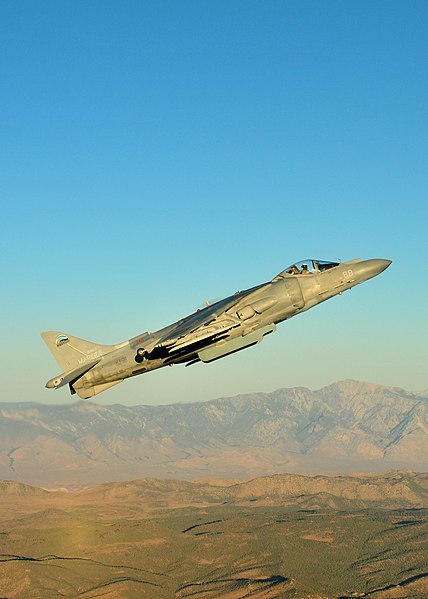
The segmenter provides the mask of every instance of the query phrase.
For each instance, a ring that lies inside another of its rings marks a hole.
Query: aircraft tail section
[[[63,370],[65,372],[71,371],[77,369],[90,362],[94,362],[105,354],[114,350],[116,346],[112,345],[102,345],[93,343],[59,331],[48,331],[40,334],[56,360]]]

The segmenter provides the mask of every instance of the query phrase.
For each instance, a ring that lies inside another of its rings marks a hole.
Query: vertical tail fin
[[[41,333],[43,339],[56,360],[63,370],[65,372],[76,369],[84,363],[90,360],[94,360],[113,350],[117,346],[111,345],[103,345],[97,344],[57,331],[49,331]]]

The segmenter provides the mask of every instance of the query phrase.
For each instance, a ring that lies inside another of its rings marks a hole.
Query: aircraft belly
[[[88,399],[116,385],[123,381],[122,379],[110,382],[93,385],[83,386],[85,385],[73,385],[73,388],[80,398],[84,399]]]
[[[241,350],[261,342],[266,334],[273,333],[276,329],[275,324],[269,324],[254,331],[245,336],[237,337],[231,340],[219,342],[216,344],[198,352],[198,358],[204,362],[210,362],[230,354]]]

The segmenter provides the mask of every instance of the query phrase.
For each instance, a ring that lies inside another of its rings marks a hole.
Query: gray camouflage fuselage
[[[379,259],[363,260],[357,259],[342,263],[337,263],[308,260],[293,265],[268,282],[230,296],[154,333],[143,333],[119,345],[102,346],[54,331],[41,334],[65,372],[47,383],[47,388],[58,388],[68,384],[72,393],[76,393],[83,398],[89,398],[127,378],[169,365],[184,363],[188,365],[201,361],[210,362],[260,342],[268,334],[276,330],[276,324],[292,317],[379,274],[390,265],[391,261]]]

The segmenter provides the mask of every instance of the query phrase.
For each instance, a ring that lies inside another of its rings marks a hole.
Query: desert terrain
[[[428,597],[428,475],[405,472],[392,472],[384,475],[334,476],[277,475],[244,481],[186,481],[149,479],[104,484],[78,491],[48,491],[4,480],[0,486],[0,596],[10,599],[73,597],[89,598],[130,599],[144,597],[149,599],[220,598],[240,599],[372,597],[380,598]]]
[[[381,599],[428,598],[428,473],[428,416],[427,393],[414,394],[402,389],[355,381],[341,381],[314,392],[305,388],[281,389],[269,394],[260,393],[202,402],[156,406],[103,405],[80,401],[54,406],[31,403],[0,403],[0,501],[0,599],[88,598],[123,599],[254,599],[371,597]]]

